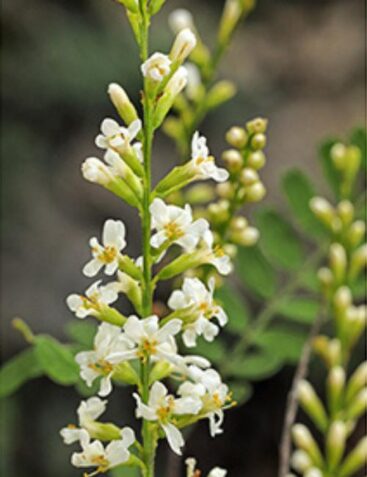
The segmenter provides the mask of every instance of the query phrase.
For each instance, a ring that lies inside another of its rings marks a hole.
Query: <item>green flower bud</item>
[[[132,385],[138,385],[139,383],[139,377],[134,368],[126,361],[119,364],[114,367],[113,379],[116,381],[126,383]]]
[[[237,24],[241,18],[243,11],[240,4],[239,0],[226,0],[219,28],[218,39],[220,45],[226,45],[229,41],[232,33]]]
[[[151,0],[149,3],[149,13],[152,15],[154,15],[158,13],[164,4],[166,0]]]
[[[234,189],[231,183],[227,181],[219,184],[216,186],[216,191],[220,198],[231,199],[234,197]]]
[[[232,127],[226,134],[226,141],[232,146],[238,149],[243,149],[245,146],[247,142],[248,137],[246,132],[243,128],[239,127]]]
[[[326,267],[323,267],[318,270],[317,275],[319,281],[324,295],[328,296],[331,290],[331,289],[333,282],[333,275],[330,269]]]
[[[256,134],[260,133],[261,134],[266,132],[268,124],[268,120],[267,119],[258,117],[254,119],[247,122],[246,124],[246,128],[250,135],[251,134]]]
[[[329,256],[330,258],[330,267],[334,275],[335,280],[337,284],[344,282],[345,278],[347,263],[347,258],[345,250],[342,245],[338,243],[335,243],[330,246]]]
[[[364,467],[367,459],[367,437],[363,437],[357,445],[351,452],[341,465],[339,471],[339,477],[350,477],[356,473],[360,468]]]
[[[142,291],[139,282],[135,280],[128,274],[120,271],[118,271],[118,282],[121,292],[125,294],[130,301],[134,306],[136,310],[140,313],[142,310]]]
[[[315,391],[309,382],[305,380],[301,380],[298,385],[298,389],[297,389],[299,401],[302,407],[305,411],[312,419],[316,425],[321,431],[325,431],[328,425],[328,419],[323,405],[321,401],[317,395]]]
[[[128,126],[135,120],[138,119],[138,115],[134,105],[133,105],[124,89],[116,83],[111,83],[108,88],[108,93],[112,102],[120,116]]]
[[[266,194],[266,190],[265,187],[262,182],[259,181],[249,187],[246,188],[246,199],[250,202],[256,202],[260,201],[264,198]]]
[[[305,451],[301,450],[296,450],[293,454],[291,458],[291,464],[294,469],[298,472],[303,474],[304,473],[309,469],[312,467],[312,462],[309,456]]]
[[[241,216],[237,216],[232,219],[230,223],[230,227],[231,231],[236,232],[245,230],[248,226],[248,222],[246,218]]]
[[[340,421],[334,421],[331,425],[328,432],[326,440],[326,452],[327,456],[328,468],[332,471],[337,470],[339,464],[342,458],[345,448],[346,440],[346,427],[344,422]]]
[[[234,97],[237,91],[236,86],[231,82],[227,80],[223,80],[216,83],[209,92],[206,99],[206,105],[207,109],[215,109],[220,105],[228,101]]]
[[[121,429],[115,425],[111,423],[102,423],[95,421],[88,420],[85,427],[89,434],[93,439],[105,441],[117,440],[121,439]]]
[[[301,424],[295,424],[292,429],[292,433],[293,439],[297,447],[306,452],[310,457],[312,463],[322,468],[323,463],[323,459],[320,451],[316,442],[307,427]]]
[[[349,419],[357,420],[362,414],[366,412],[367,408],[367,388],[364,388],[353,398],[349,406],[348,406],[346,414]]]
[[[242,156],[239,151],[235,149],[231,149],[225,151],[222,156],[222,159],[230,172],[233,173],[239,172],[242,168],[243,164],[243,160]]]
[[[338,204],[337,209],[339,216],[345,226],[349,225],[352,221],[354,217],[354,208],[353,204],[349,201],[347,200],[343,200]]]
[[[258,241],[260,236],[259,230],[254,227],[247,227],[246,229],[239,234],[233,237],[233,241],[239,245],[246,247],[254,246]]]
[[[347,238],[349,243],[352,247],[357,247],[363,239],[365,235],[366,230],[366,226],[363,220],[357,220],[351,225],[347,234]]]
[[[343,394],[345,383],[346,378],[344,369],[340,366],[336,366],[331,369],[328,376],[327,381],[327,394],[330,413],[333,417],[338,411],[342,403]]]
[[[128,255],[120,255],[119,262],[119,267],[120,271],[124,272],[131,276],[134,279],[138,281],[142,280],[142,271]]]
[[[185,28],[180,30],[177,35],[172,47],[170,54],[170,58],[177,64],[182,64],[188,57],[196,46],[197,42],[196,38],[193,32],[189,28]]]
[[[250,153],[247,158],[247,163],[248,167],[250,167],[256,170],[259,170],[263,168],[266,162],[266,158],[264,152],[259,150],[260,151],[255,151]]]
[[[351,280],[355,280],[363,269],[366,268],[367,264],[367,244],[364,244],[361,246],[352,254],[350,263],[349,278]]]
[[[212,185],[202,183],[192,186],[186,193],[186,201],[192,205],[210,202],[210,201],[214,200],[215,196],[215,190]],[[223,183],[219,185],[226,184]]]
[[[151,385],[152,384],[156,381],[160,381],[170,376],[174,370],[174,366],[170,363],[166,361],[157,361],[159,362],[155,363],[151,371],[149,379],[149,384]]]
[[[325,225],[331,229],[333,221],[335,218],[335,211],[331,204],[327,200],[322,197],[313,197],[310,202],[310,207],[315,216]]]
[[[244,168],[241,173],[240,179],[242,184],[245,186],[250,186],[258,182],[259,180],[259,176],[257,172],[253,169],[249,168]]]
[[[129,10],[134,13],[138,13],[139,11],[139,0],[116,0],[123,5]]]
[[[331,149],[330,154],[330,155],[335,167],[340,170],[345,168],[345,161],[347,153],[347,148],[344,144],[340,143],[336,143],[336,145],[335,143]]]
[[[118,326],[123,326],[127,319],[127,318],[118,311],[115,309],[107,305],[100,305],[100,309],[98,313],[95,315],[99,320]]]
[[[346,393],[346,402],[349,403],[363,387],[367,385],[367,361],[365,361],[359,365],[352,375],[347,386]]]
[[[220,224],[227,221],[230,218],[229,213],[230,203],[226,200],[222,200],[219,202],[210,204],[208,208],[210,219],[214,224]]]
[[[251,139],[251,146],[255,151],[257,150],[261,150],[265,148],[267,141],[267,140],[265,135],[261,133],[256,133]]]
[[[314,467],[312,467],[306,472],[304,477],[323,477],[324,475],[320,470]]]

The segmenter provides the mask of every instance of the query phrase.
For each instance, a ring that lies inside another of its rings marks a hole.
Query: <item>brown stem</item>
[[[291,389],[288,394],[286,410],[281,439],[279,450],[279,456],[280,460],[278,477],[287,477],[290,470],[290,458],[292,445],[291,438],[291,431],[298,411],[298,407],[297,391],[299,382],[307,376],[312,349],[312,343],[315,337],[319,332],[323,321],[325,312],[322,309],[311,329],[308,339],[303,348],[302,355],[295,373],[292,384]]]

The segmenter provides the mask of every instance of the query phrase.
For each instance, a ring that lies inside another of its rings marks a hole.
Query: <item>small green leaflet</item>
[[[216,291],[216,297],[219,302],[223,307],[227,314],[229,319],[228,323],[225,328],[227,330],[234,333],[242,333],[245,329],[248,323],[249,319],[249,311],[246,304],[241,297],[236,291],[235,289],[227,285],[225,285]]]
[[[291,270],[299,268],[302,264],[304,259],[301,243],[292,226],[277,212],[269,208],[265,208],[258,213],[256,223],[260,231],[261,237],[259,244],[262,251],[267,259],[276,266],[282,268]]]
[[[289,205],[297,221],[304,230],[314,236],[324,235],[325,231],[323,227],[313,214],[309,205],[310,201],[316,194],[312,185],[308,177],[303,172],[298,169],[291,169],[282,179],[282,188],[288,200]]]
[[[251,384],[247,382],[228,382],[228,385],[233,399],[238,405],[242,405],[243,404],[250,399],[253,390]]]
[[[283,362],[277,355],[265,352],[266,351],[260,351],[245,355],[240,358],[233,360],[228,364],[227,374],[235,378],[248,379],[252,381],[261,380],[273,375],[281,369]]]
[[[276,276],[275,272],[263,255],[258,246],[249,248],[240,247],[238,253],[236,270],[239,276],[250,290],[263,298],[269,298],[274,295],[276,288]]]
[[[203,356],[209,360],[215,363],[219,363],[223,360],[226,353],[225,347],[218,338],[214,341],[210,343],[206,341],[202,338],[199,338],[197,346],[195,349],[195,353]]]
[[[73,320],[72,322],[68,323],[66,327],[66,331],[69,337],[86,349],[92,349],[93,345],[94,338],[97,331],[97,324],[91,322],[83,321],[77,321]]]
[[[291,298],[282,300],[279,304],[277,308],[277,312],[282,316],[292,321],[307,324],[312,324],[316,318],[319,312],[319,302],[308,298]]]
[[[260,334],[255,340],[256,343],[264,353],[274,356],[280,360],[290,364],[297,363],[300,357],[307,337],[303,330],[297,330],[285,327],[278,326],[274,327]]]
[[[60,343],[50,336],[44,335],[40,335],[35,338],[35,354],[41,367],[46,375],[54,381],[62,385],[71,385],[77,383],[79,379],[79,368],[70,349],[66,346]]]
[[[40,376],[43,374],[42,369],[37,359],[34,348],[28,348],[15,356],[4,364],[0,370],[0,397],[2,398],[10,395],[16,391],[27,381]]]

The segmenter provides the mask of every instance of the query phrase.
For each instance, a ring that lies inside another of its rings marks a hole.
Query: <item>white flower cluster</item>
[[[215,281],[211,278],[207,285],[196,278],[185,278],[181,290],[174,290],[167,303],[171,311],[166,317],[148,316],[143,312],[144,270],[146,258],[132,259],[123,253],[127,245],[125,224],[120,220],[109,219],[104,224],[101,242],[95,236],[89,241],[92,258],[83,268],[84,275],[91,278],[102,272],[109,277],[117,276],[105,285],[100,279],[91,285],[83,295],[72,294],[67,297],[67,305],[80,320],[91,315],[101,322],[95,335],[93,349],[80,352],[76,355],[81,377],[89,387],[98,381],[98,396],[105,397],[111,394],[115,382],[135,385],[136,417],[147,422],[157,439],[165,437],[174,452],[181,454],[184,441],[181,429],[201,419],[208,418],[212,437],[222,432],[223,410],[232,405],[228,388],[207,360],[201,356],[180,354],[177,340],[180,334],[186,347],[195,347],[198,336],[212,342],[228,319],[223,309],[214,300]],[[151,218],[150,255],[149,259],[152,266],[158,265],[158,272],[153,279],[153,292],[157,281],[179,275],[187,270],[209,264],[225,275],[231,271],[230,259],[223,250],[213,246],[214,240],[208,221],[203,219],[194,220],[190,205],[179,207],[165,203],[166,193],[160,193],[158,186],[151,196],[149,211]],[[122,127],[112,119],[104,119],[95,145],[106,150],[104,162],[96,158],[89,158],[83,163],[82,170],[85,179],[102,185],[144,213],[142,202],[145,175],[142,143],[135,139],[143,139],[142,123],[123,89],[113,83],[109,88],[111,99],[128,127]],[[119,465],[143,465],[141,447],[132,429],[98,422],[108,403],[96,396],[81,402],[78,410],[79,427],[72,426],[62,429],[61,434],[66,444],[79,443],[83,451],[72,454],[72,464],[77,467],[96,467],[96,474]],[[157,117],[185,86],[187,81],[186,69],[182,64],[196,46],[195,36],[187,27],[178,33],[169,55],[154,53],[141,67],[145,80],[145,92],[160,98],[157,103]],[[195,180],[212,179],[221,183],[229,177],[227,171],[216,166],[207,146],[206,139],[197,132],[193,137],[191,158],[173,181],[169,174],[161,183],[166,192],[177,183],[181,186]],[[137,315],[125,316],[111,305],[117,301],[120,294],[125,294],[134,306]],[[177,246],[180,254],[167,265],[161,260],[172,246]],[[162,381],[167,376],[178,382],[174,392],[169,391]],[[148,370],[148,380],[143,381],[139,368]],[[214,471],[209,476],[224,475]]]

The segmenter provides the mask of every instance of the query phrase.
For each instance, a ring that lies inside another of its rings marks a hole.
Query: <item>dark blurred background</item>
[[[63,325],[74,318],[64,305],[64,297],[72,291],[83,290],[89,282],[81,274],[81,266],[89,257],[88,238],[99,231],[106,216],[125,219],[130,229],[129,253],[139,254],[139,238],[134,236],[136,217],[105,191],[82,180],[79,167],[85,156],[97,154],[93,141],[102,117],[115,114],[105,92],[110,81],[120,82],[137,102],[140,79],[136,48],[122,9],[109,0],[2,0],[2,233],[1,266],[2,280],[1,353],[4,360],[24,347],[22,339],[9,325],[14,314],[25,318],[36,332],[49,332],[63,340]],[[221,75],[238,83],[238,97],[206,120],[201,129],[208,137],[213,151],[219,155],[224,145],[222,138],[226,128],[259,114],[270,119],[268,159],[264,180],[269,190],[268,203],[280,201],[278,178],[290,166],[300,166],[312,174],[316,183],[322,187],[314,149],[325,135],[341,135],[364,121],[364,5],[362,0],[259,0],[259,6],[237,33],[233,47],[221,68]],[[75,392],[42,379],[27,385],[12,399],[3,404],[1,417],[2,475],[18,477],[60,477],[81,475],[69,465],[70,449],[63,445],[58,435],[58,429],[74,419],[78,398]],[[227,415],[224,435],[213,441],[209,438],[205,422],[196,429],[188,445],[187,455],[197,455],[205,471],[218,464],[229,468],[231,477],[268,477],[276,475],[277,451],[286,395],[292,375],[292,369],[286,369],[272,379],[257,385],[251,402]],[[178,7],[192,8],[199,29],[210,44],[223,0],[168,0],[167,5],[155,19],[152,31],[154,49],[168,50],[172,37],[166,25],[168,12]],[[173,144],[163,134],[156,142],[154,174],[157,178],[175,160]],[[124,415],[131,421],[133,402],[114,392],[109,415]],[[175,476],[176,461],[170,459],[168,476]],[[160,458],[167,465],[164,452]]]

